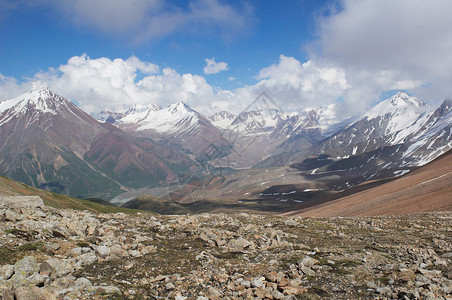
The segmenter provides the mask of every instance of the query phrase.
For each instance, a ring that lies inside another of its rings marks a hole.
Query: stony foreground
[[[58,210],[43,206],[41,198],[0,198],[0,295],[5,299],[225,299],[452,299],[452,229],[450,212],[391,217],[327,218],[286,218],[243,214],[231,215],[160,216],[148,214],[96,214],[86,211]]]

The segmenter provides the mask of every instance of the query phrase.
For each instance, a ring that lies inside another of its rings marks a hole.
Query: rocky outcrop
[[[436,213],[420,215],[389,217],[331,218],[289,218],[240,214],[235,215],[209,214],[178,216],[159,216],[148,213],[126,214],[97,214],[86,211],[58,210],[40,205],[38,200],[34,205],[24,205],[19,201],[1,201],[0,207],[0,293],[3,299],[62,299],[158,299],[162,298],[183,299],[294,299],[298,297],[340,299],[386,298],[419,299],[446,299],[452,295],[452,274],[450,270],[452,255],[452,242],[450,236],[451,213]]]

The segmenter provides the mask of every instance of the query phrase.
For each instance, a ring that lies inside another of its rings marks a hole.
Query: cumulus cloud
[[[215,58],[209,59],[207,58],[205,59],[206,65],[203,70],[206,75],[212,74],[216,74],[222,71],[225,71],[229,69],[227,63],[223,62],[217,62],[216,63]]]
[[[119,58],[113,60],[104,57],[93,59],[86,55],[71,57],[66,64],[60,66],[56,69],[50,69],[46,72],[40,72],[22,82],[18,82],[13,78],[0,75],[0,100],[10,99],[28,91],[42,87],[47,86],[65,97],[77,103],[81,108],[90,113],[102,110],[124,111],[134,104],[156,104],[165,106],[181,100],[208,113],[215,95],[211,86],[207,84],[204,77],[191,74],[181,74],[170,68],[161,69],[156,65],[149,62],[145,62],[133,56],[125,60]]]
[[[298,109],[332,103],[345,92],[348,86],[343,70],[309,61],[303,64],[295,58],[281,55],[278,62],[263,69],[259,72],[257,84],[232,90],[223,90],[211,87],[203,76],[188,73],[182,74],[170,68],[162,68],[149,62],[145,62],[133,56],[127,59],[91,58],[85,54],[70,58],[65,64],[45,72],[40,72],[20,83],[12,78],[0,76],[0,99],[9,99],[29,90],[47,86],[69,99],[77,103],[81,108],[90,113],[102,110],[124,111],[134,104],[155,104],[166,106],[181,100],[206,115],[223,110],[228,110],[235,113],[242,111],[262,92],[268,93],[276,104],[285,110]],[[205,73],[214,73],[227,68],[226,64],[217,63],[213,60],[207,60],[209,69]]]
[[[430,1],[414,0],[378,1],[374,0],[344,0],[339,2],[340,10],[331,12],[318,20],[318,28],[319,38],[315,50],[311,52],[311,57],[316,60],[328,63],[344,70],[347,76],[347,81],[350,86],[344,95],[346,101],[354,105],[367,99],[374,100],[385,91],[393,89],[404,89],[426,100],[432,100],[444,98],[450,91],[450,82],[452,82],[452,55],[452,19],[449,14],[452,9],[452,2],[447,0],[434,0]]]
[[[293,109],[302,108],[308,106],[318,106],[331,103],[335,101],[344,94],[344,92],[348,87],[344,70],[330,66],[324,65],[319,65],[314,61],[310,60],[303,63],[292,57],[281,55],[278,63],[265,68],[261,70],[257,78],[260,81],[251,89],[266,91],[273,95],[274,101],[279,102],[279,106]]]
[[[102,110],[124,111],[134,104],[156,104],[165,106],[181,100],[206,115],[222,110],[227,110],[238,113],[254,100],[263,91],[267,92],[280,107],[296,109],[333,102],[347,86],[347,81],[342,70],[326,66],[319,66],[311,61],[302,63],[294,58],[281,55],[279,62],[260,71],[257,84],[232,90],[223,90],[211,87],[203,76],[188,73],[182,74],[170,68],[162,68],[152,63],[143,61],[134,56],[127,59],[91,58],[85,54],[70,58],[66,63],[57,68],[35,74],[32,78],[19,82],[12,78],[0,75],[0,99],[8,99],[33,89],[46,86],[77,103],[81,108],[90,113]],[[210,68],[206,73],[214,73],[227,68],[227,64],[217,63],[212,59],[207,61]]]

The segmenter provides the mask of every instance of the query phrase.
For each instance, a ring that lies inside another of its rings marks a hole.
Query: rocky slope
[[[312,216],[345,216],[395,214],[400,214],[433,211],[452,211],[452,150],[449,151],[430,163],[416,170],[389,182],[380,185],[363,191],[359,191],[353,194],[323,204],[300,210],[293,207],[294,211],[287,213],[287,215]],[[410,170],[402,170],[394,175],[398,176],[402,175]]]
[[[295,218],[269,217],[245,214],[233,215],[154,216],[147,214],[128,215],[124,214],[96,214],[84,211],[57,210],[43,206],[39,198],[26,199],[2,198],[0,202],[0,293],[4,299],[154,299],[170,298],[175,299],[381,299],[449,299],[452,294],[452,274],[450,270],[452,259],[452,242],[450,232],[452,213],[434,213],[417,215],[386,217],[332,218]]]

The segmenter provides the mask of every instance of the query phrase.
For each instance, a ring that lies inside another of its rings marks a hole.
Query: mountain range
[[[43,89],[25,94],[17,98],[0,103],[0,138],[3,142],[0,148],[0,166],[1,174],[33,186],[75,196],[110,198],[120,193],[131,189],[173,180],[184,173],[191,173],[200,167],[188,157],[162,144],[149,139],[133,136],[108,123],[100,123],[69,101],[47,89]]]
[[[104,111],[89,115],[72,103],[46,88],[28,93],[13,99],[0,102],[0,139],[5,142],[0,146],[0,173],[30,185],[79,197],[98,197],[110,199],[124,192],[167,186],[176,182],[180,185],[196,182],[208,191],[213,187],[202,178],[221,178],[222,184],[216,183],[216,192],[227,189],[228,173],[253,174],[248,169],[288,168],[308,180],[328,182],[328,189],[341,190],[368,180],[398,176],[427,163],[452,148],[452,100],[446,99],[437,109],[432,109],[422,101],[401,92],[375,106],[363,115],[352,118],[337,119],[335,105],[289,113],[285,113],[267,101],[253,103],[249,109],[237,115],[224,111],[205,117],[181,101],[163,108],[151,104],[146,106],[134,105],[124,112]],[[289,183],[297,183],[297,175]]]

